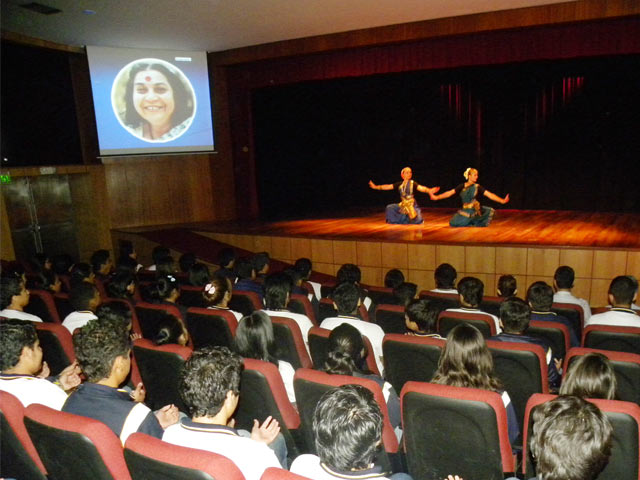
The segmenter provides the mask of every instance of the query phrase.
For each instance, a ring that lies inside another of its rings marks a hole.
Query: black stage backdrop
[[[377,184],[398,181],[402,167],[412,166],[415,180],[428,186],[440,185],[445,191],[464,181],[462,173],[469,165],[480,169],[479,184],[501,196],[511,193],[511,203],[504,208],[524,209],[640,212],[640,56],[619,56],[571,60],[532,62],[495,66],[403,73],[301,83],[254,90],[252,115],[254,124],[258,191],[262,219],[272,219],[336,213],[355,207],[380,207],[397,201],[397,193],[372,191],[366,186],[370,178]],[[460,200],[455,197],[435,203],[418,193],[420,206],[457,207]]]

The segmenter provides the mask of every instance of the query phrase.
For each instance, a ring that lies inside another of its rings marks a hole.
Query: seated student
[[[517,281],[515,277],[511,275],[501,275],[499,278],[497,288],[497,296],[503,298],[507,298],[514,297],[518,294],[517,285]]]
[[[157,271],[157,264],[160,259],[170,256],[170,251],[168,248],[161,245],[156,245],[152,250],[151,256],[154,263],[146,269],[149,271]]]
[[[229,301],[231,300],[233,288],[229,277],[214,277],[204,288],[203,293],[203,298],[207,308],[211,309],[226,310],[234,314],[234,315],[238,321],[243,317],[242,313],[230,309],[228,306]]]
[[[14,275],[3,276],[0,280],[0,312],[0,317],[37,322],[42,322],[41,318],[35,315],[23,311],[24,307],[28,305],[30,294],[25,285],[24,281],[20,276]]]
[[[384,287],[393,289],[405,282],[405,277],[401,270],[397,269],[391,269],[385,274],[384,283]]]
[[[237,280],[234,286],[234,290],[250,291],[258,294],[261,302],[263,301],[263,287],[260,283],[256,282],[256,272],[253,264],[251,260],[246,258],[241,258],[235,262],[235,273],[237,277]]]
[[[237,277],[234,271],[234,267],[236,260],[236,256],[235,251],[231,248],[224,248],[219,251],[217,259],[217,263],[220,268],[214,272],[214,276],[228,278],[231,282],[235,282]]]
[[[576,304],[582,306],[584,317],[585,324],[591,316],[591,311],[589,303],[585,299],[579,298],[574,296],[571,291],[574,286],[575,274],[574,270],[569,266],[559,266],[554,273],[554,283],[553,287],[555,292],[553,298],[553,303],[563,303]]]
[[[313,430],[317,455],[305,454],[298,456],[291,465],[291,472],[314,480],[363,479],[410,479],[409,475],[402,473],[392,475],[373,463],[382,442],[383,416],[371,392],[361,385],[345,385],[328,390],[321,398],[316,407],[313,419]]]
[[[384,336],[384,332],[379,325],[361,320],[356,316],[360,302],[360,292],[356,285],[350,282],[346,282],[337,285],[334,289],[331,295],[335,306],[338,312],[338,316],[326,318],[319,327],[331,330],[345,323],[352,325],[359,330],[361,334],[368,338],[371,343],[379,371],[383,373],[382,350],[382,343]]]
[[[368,292],[360,285],[361,279],[361,270],[357,265],[348,263],[342,265],[336,274],[337,284],[345,283],[345,282],[354,284],[358,289],[361,302],[368,311],[371,306],[372,299],[368,297]]]
[[[119,240],[118,244],[119,246],[119,256],[116,263],[116,270],[127,270],[134,274],[144,267],[137,262],[137,253],[132,242],[128,240]]]
[[[62,289],[62,283],[59,277],[52,269],[47,269],[49,270],[44,270],[38,274],[38,279],[36,283],[36,288],[40,289],[45,290],[53,294],[59,293]]]
[[[313,289],[313,292],[308,292],[309,294],[313,294],[316,299],[321,299],[321,283],[311,281],[310,278],[312,271],[312,263],[310,259],[303,257],[296,260],[294,264],[294,268],[299,271],[303,282],[309,283]]]
[[[188,273],[193,265],[197,264],[197,258],[194,252],[185,252],[179,257],[178,261],[180,272],[184,273]]]
[[[256,311],[250,315],[242,318],[238,325],[235,338],[236,351],[245,358],[250,358],[264,361],[272,363],[277,366],[283,381],[289,401],[294,405],[296,402],[293,383],[295,371],[291,364],[278,358],[279,356],[278,346],[275,341],[273,331],[273,326],[270,318],[264,311]]]
[[[393,289],[393,295],[395,302],[395,304],[406,307],[412,300],[414,300],[417,294],[417,284],[409,282],[404,282],[400,284],[400,285]]]
[[[401,432],[401,419],[399,398],[393,386],[379,376],[367,371],[365,360],[367,353],[361,333],[354,327],[348,324],[342,324],[331,331],[329,338],[329,346],[327,359],[324,366],[324,371],[330,374],[345,375],[373,380],[381,387],[388,410],[390,423],[400,438]]]
[[[636,302],[638,297],[638,293],[640,285],[637,279],[632,275],[628,275],[627,277],[631,280],[634,286],[635,296],[636,294],[636,299],[635,301],[631,303],[631,309],[635,310],[636,312],[640,311],[640,307]]]
[[[158,312],[157,323],[157,329],[153,338],[154,345],[161,345],[174,344],[183,346],[187,345],[189,339],[189,335],[187,330],[182,322],[174,316],[165,312]]]
[[[64,369],[57,378],[46,379],[49,373],[49,369],[46,363],[42,361],[43,355],[35,327],[28,322],[14,321],[7,321],[0,324],[0,390],[5,391],[17,397],[25,407],[33,403],[39,403],[60,411],[67,398],[65,391],[76,387],[80,383],[79,368],[75,362]],[[57,382],[59,386],[52,382]]]
[[[495,392],[500,394],[507,413],[508,434],[511,445],[518,439],[520,433],[517,419],[513,405],[508,394],[504,389],[501,382],[495,374],[493,358],[480,331],[475,327],[466,323],[457,325],[449,332],[445,346],[441,353],[437,370],[431,382],[437,384],[461,387],[481,389]]]
[[[637,287],[629,276],[618,276],[611,281],[608,292],[608,298],[612,307],[609,311],[591,316],[586,325],[600,325],[621,326],[640,327],[640,316],[632,308],[632,304],[637,300]]]
[[[267,276],[264,282],[264,289],[265,293],[264,300],[266,308],[262,310],[270,316],[279,316],[293,319],[299,326],[306,346],[308,344],[308,331],[314,325],[306,315],[292,312],[286,308],[289,302],[292,285],[291,278],[284,273],[275,273]]]
[[[160,278],[164,276],[173,276],[177,274],[177,270],[175,262],[172,256],[168,255],[158,259],[156,263],[156,278]]]
[[[559,391],[560,395],[574,395],[583,398],[590,398],[612,400],[616,400],[617,379],[611,363],[607,357],[599,353],[589,353],[573,360],[568,368],[568,370],[563,379],[561,387]]]
[[[270,265],[270,257],[268,252],[260,252],[255,254],[251,257],[251,261],[255,270],[256,274],[256,282],[263,283],[269,271]]]
[[[211,281],[211,275],[208,268],[206,264],[200,263],[195,263],[191,265],[188,271],[188,285],[199,287],[203,287]]]
[[[443,293],[450,293],[457,294],[458,292],[455,287],[455,283],[457,278],[457,271],[453,266],[447,263],[443,263],[437,267],[434,273],[434,277],[436,285],[436,289],[431,290],[432,292]]]
[[[437,332],[437,322],[440,311],[440,309],[436,303],[428,299],[414,299],[405,307],[405,323],[407,330],[407,335],[423,337],[443,338]]]
[[[560,396],[534,409],[533,414],[533,433],[531,441],[531,451],[536,465],[537,479],[552,480],[594,480],[607,464],[611,453],[612,427],[606,415],[595,405],[576,396]]]
[[[173,444],[210,451],[224,456],[232,460],[240,469],[246,480],[259,480],[264,470],[270,467],[286,467],[286,444],[280,432],[278,421],[269,416],[261,426],[256,419],[251,432],[234,430],[233,414],[239,401],[241,370],[242,372],[242,358],[225,347],[206,347],[195,351],[183,367],[180,384],[180,395],[192,418],[184,418],[177,424],[167,428],[162,438],[166,442]]]
[[[132,304],[134,303],[134,296],[136,287],[135,278],[132,273],[125,271],[118,271],[111,278],[106,285],[106,290],[109,298],[122,299]]]
[[[75,329],[82,327],[90,321],[97,318],[94,313],[101,301],[100,293],[94,285],[86,282],[82,282],[73,286],[69,297],[71,306],[74,310],[66,316],[61,324],[73,335]]]
[[[560,375],[558,371],[562,360],[554,358],[553,353],[549,345],[545,339],[526,334],[530,320],[530,307],[526,302],[516,297],[512,297],[504,300],[500,306],[500,320],[503,332],[489,339],[504,342],[529,343],[541,346],[546,354],[546,360],[548,367],[548,379],[550,388],[556,391],[560,384]]]
[[[578,347],[580,344],[579,336],[571,322],[564,317],[551,311],[553,300],[553,289],[549,285],[542,281],[537,281],[530,286],[527,292],[527,301],[531,308],[531,320],[556,322],[563,324],[568,328],[570,336],[570,343],[571,347]]]
[[[131,362],[131,343],[128,330],[123,323],[101,319],[90,322],[79,330],[72,338],[79,365],[87,381],[68,397],[61,411],[96,419],[104,423],[120,438],[123,445],[130,434],[138,431],[162,439],[163,429],[177,422],[178,418],[178,409],[172,405],[165,406],[154,414],[143,402],[145,394],[141,383],[132,394],[119,388],[129,374]]]
[[[72,288],[76,285],[80,283],[86,283],[95,284],[95,274],[89,264],[81,262],[74,264],[70,271],[70,283]]]
[[[163,275],[158,277],[154,283],[147,285],[145,288],[141,288],[141,294],[144,300],[151,303],[161,304],[174,306],[179,309],[181,316],[180,320],[184,320],[186,317],[187,307],[179,304],[177,302],[180,296],[180,286],[176,278],[172,275]]]
[[[92,268],[93,272],[98,279],[105,280],[109,277],[113,265],[110,256],[109,251],[102,249],[94,252],[91,256],[90,261]]]
[[[480,279],[473,277],[465,277],[458,282],[457,290],[459,293],[461,308],[450,308],[445,311],[460,312],[465,312],[479,314],[489,317],[494,321],[497,333],[501,333],[501,329],[498,318],[494,315],[482,311],[478,308],[482,301],[484,289],[484,284]]]

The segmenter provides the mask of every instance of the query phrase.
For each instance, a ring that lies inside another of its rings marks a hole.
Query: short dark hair
[[[393,289],[393,295],[399,305],[405,306],[413,299],[414,299],[417,293],[417,285],[414,283],[408,282],[404,282]]]
[[[554,276],[554,279],[558,288],[563,289],[571,289],[574,285],[575,273],[573,269],[569,266],[561,266],[556,269]]]
[[[91,255],[90,260],[91,265],[94,273],[98,273],[101,268],[108,260],[110,255],[108,250],[101,249],[96,251]]]
[[[132,275],[136,273],[138,268],[139,263],[135,259],[128,256],[121,257],[117,260],[116,267],[116,272],[124,272],[132,274]]]
[[[302,276],[300,272],[294,268],[292,267],[291,267],[284,270],[283,273],[289,277],[292,283],[292,286],[296,286],[300,284],[302,280]]]
[[[210,280],[211,276],[208,267],[203,263],[196,262],[189,267],[188,273],[189,279],[189,283],[194,286],[205,286]]]
[[[173,315],[163,311],[156,312],[154,320],[156,321],[157,329],[153,338],[153,342],[157,345],[175,344],[179,344],[179,339],[185,332],[182,322]]]
[[[505,297],[505,298],[514,296],[517,289],[517,282],[516,278],[512,275],[501,275],[499,278],[497,287],[499,291],[498,293],[500,297]]]
[[[233,248],[227,247],[229,248],[224,248],[219,251],[217,257],[217,264],[223,268],[228,266],[232,262],[236,259],[236,255]]]
[[[296,260],[294,264],[294,268],[299,271],[303,279],[308,279],[312,269],[312,263],[310,259],[302,257]]]
[[[181,397],[189,412],[192,417],[209,416],[215,416],[221,409],[225,401],[227,393],[231,391],[238,396],[240,389],[240,382],[243,365],[241,357],[227,348],[228,347],[205,347],[195,351],[185,363],[182,370],[179,388]]]
[[[87,278],[91,277],[92,271],[91,267],[89,264],[82,262],[75,264],[71,270],[70,275],[70,282],[72,287],[80,283],[83,283]]]
[[[455,268],[451,265],[447,263],[441,263],[436,269],[434,273],[434,277],[436,284],[437,288],[446,289],[453,289],[457,276],[457,272]]]
[[[115,361],[117,357],[129,356],[131,345],[128,329],[124,328],[119,328],[111,321],[98,320],[91,321],[74,333],[73,338],[74,349],[80,367],[89,382],[96,382],[109,377]]]
[[[326,372],[331,374],[352,375],[356,372],[363,370],[364,360],[367,354],[365,344],[361,332],[353,326],[347,323],[343,323],[332,330],[329,336],[329,342],[328,353],[324,368]]]
[[[374,457],[381,443],[383,418],[380,408],[376,402],[371,391],[360,385],[345,385],[328,390],[320,399],[314,413],[313,422],[316,450],[321,461],[330,467],[344,471],[364,469],[373,463]]]
[[[69,274],[69,271],[73,264],[73,260],[70,255],[66,254],[58,254],[51,257],[52,264],[52,269],[59,275],[65,274],[63,275]]]
[[[180,286],[176,278],[171,275],[164,275],[166,276],[161,276],[153,283],[146,286],[141,292],[146,301],[155,302],[159,302],[169,297],[174,290],[179,290]]]
[[[405,307],[405,312],[410,321],[416,323],[420,331],[431,334],[436,332],[437,320],[441,309],[438,305],[438,303],[428,299],[414,299]]]
[[[617,276],[611,281],[608,293],[612,295],[617,304],[629,305],[631,304],[636,293],[637,287],[629,276]]]
[[[129,240],[123,239],[119,239],[118,242],[119,258],[118,256],[119,261],[126,258],[130,258],[130,254],[131,255],[135,253],[135,249],[133,243]]]
[[[544,281],[537,281],[530,286],[527,292],[527,300],[531,305],[531,309],[539,311],[550,311],[553,303],[553,288]]]
[[[531,309],[525,301],[516,297],[511,297],[504,300],[500,305],[499,315],[506,333],[520,334],[525,332],[529,326],[531,314]]]
[[[113,328],[125,328],[127,331],[131,329],[132,321],[132,315],[131,311],[124,301],[111,301],[102,304],[97,308],[95,313],[99,320],[105,322],[111,322],[115,327]]]
[[[584,398],[598,398],[610,400],[614,400],[616,396],[617,379],[611,363],[607,357],[599,353],[593,352],[575,358],[570,364],[561,385],[560,392],[561,395],[575,395]]]
[[[241,258],[236,261],[234,267],[234,271],[237,276],[241,279],[251,279],[252,275],[256,270],[253,263],[250,259],[245,258]]]
[[[257,272],[261,271],[264,267],[268,265],[270,261],[270,257],[268,252],[260,252],[255,254],[254,254],[251,260],[256,271]]]
[[[351,315],[357,310],[360,297],[360,292],[354,283],[348,282],[344,282],[337,285],[331,293],[331,299],[335,302],[339,314],[344,315]]]
[[[135,283],[135,279],[133,274],[127,271],[118,271],[109,281],[106,286],[106,289],[109,297],[127,299],[131,298],[131,295],[127,289],[130,284]]]
[[[356,264],[346,263],[341,266],[336,275],[338,283],[348,282],[354,284],[359,284],[361,280],[361,270]]]
[[[156,263],[162,258],[168,256],[170,256],[170,252],[169,248],[166,247],[161,245],[157,245],[152,249],[152,253],[151,253],[154,264],[158,264]]]
[[[8,307],[12,302],[13,296],[18,296],[22,293],[23,283],[22,278],[18,276],[10,275],[12,276],[3,276],[0,280],[0,309],[4,309]]]
[[[7,321],[0,323],[0,371],[3,372],[16,366],[18,363],[24,347],[33,348],[38,339],[35,327],[31,323],[19,321]]]
[[[98,290],[93,284],[86,282],[80,282],[72,287],[69,297],[70,304],[74,311],[80,311],[89,309],[89,304],[96,294]]]
[[[459,293],[468,304],[474,306],[478,306],[482,302],[484,290],[484,284],[480,279],[473,277],[465,277],[458,282],[457,289]]]
[[[402,271],[398,269],[390,269],[385,275],[384,282],[384,286],[388,288],[396,288],[406,280]]]
[[[277,364],[276,355],[276,347],[271,318],[264,311],[254,311],[251,315],[243,317],[238,324],[235,337],[235,343],[237,352],[244,357],[267,361]]]
[[[535,408],[533,412],[533,433],[530,446],[536,462],[536,473],[546,480],[594,480],[607,463],[611,453],[612,427],[608,419],[597,406],[577,396],[566,396],[562,395]]]
[[[167,275],[172,275],[177,272],[175,272],[175,262],[172,256],[168,255],[158,259],[156,262],[156,276]]]
[[[291,277],[281,272],[267,275],[264,284],[264,299],[267,309],[282,309],[286,307],[287,297],[291,292],[293,284]]]
[[[196,264],[197,260],[195,253],[191,252],[187,252],[182,254],[179,258],[178,262],[180,267],[180,270],[185,273],[189,271],[192,266]]]

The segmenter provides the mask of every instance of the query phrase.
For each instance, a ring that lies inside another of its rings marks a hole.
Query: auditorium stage
[[[119,229],[113,231],[115,246],[119,237],[132,240],[143,257],[148,256],[153,245],[163,243],[177,252],[193,251],[204,261],[215,263],[216,252],[225,245],[232,245],[242,254],[268,250],[273,258],[288,264],[300,257],[312,258],[315,271],[331,277],[343,263],[354,263],[362,267],[363,283],[381,286],[385,271],[393,267],[401,268],[407,277],[422,288],[433,288],[433,271],[438,264],[446,262],[456,266],[460,278],[464,275],[478,276],[486,283],[486,294],[495,294],[495,284],[500,274],[514,274],[522,288],[538,279],[550,282],[558,265],[571,265],[576,271],[576,294],[590,299],[593,305],[605,305],[607,285],[614,276],[624,274],[640,276],[640,214],[623,214],[551,211],[497,210],[495,219],[488,228],[450,228],[448,222],[456,209],[422,209],[423,225],[387,225],[382,211],[352,211],[330,216],[269,222],[253,221],[212,222]]]

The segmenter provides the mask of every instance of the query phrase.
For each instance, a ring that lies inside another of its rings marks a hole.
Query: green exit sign
[[[10,184],[12,180],[10,175],[8,174],[0,174],[0,184]]]

